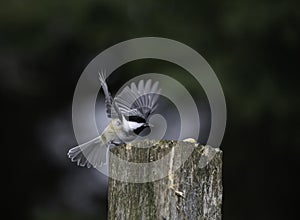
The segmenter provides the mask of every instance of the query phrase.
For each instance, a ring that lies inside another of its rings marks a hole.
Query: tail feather
[[[98,137],[88,142],[70,149],[68,153],[67,154],[69,158],[70,158],[72,162],[76,162],[78,166],[87,167],[89,168],[93,166],[93,167],[97,167],[101,166],[106,163],[107,157],[106,159],[108,147],[102,142],[100,137]]]

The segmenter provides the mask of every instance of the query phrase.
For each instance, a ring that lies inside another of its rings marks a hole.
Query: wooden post
[[[108,201],[109,203],[108,219],[113,220],[117,219],[134,220],[146,219],[153,220],[174,220],[180,219],[185,220],[191,219],[194,220],[198,219],[202,220],[221,220],[222,190],[222,153],[219,149],[186,142],[162,141],[153,146],[150,141],[133,143],[129,147],[125,145],[112,149],[111,152],[115,155],[127,161],[133,161],[137,163],[155,161],[171,151],[175,143],[184,147],[193,145],[194,150],[187,161],[176,171],[159,180],[143,183],[133,183],[123,182],[110,178],[109,183]],[[110,163],[110,172],[114,172],[119,163],[115,161]],[[139,148],[139,146],[149,144],[148,148]],[[130,174],[125,171],[121,175],[125,176]]]

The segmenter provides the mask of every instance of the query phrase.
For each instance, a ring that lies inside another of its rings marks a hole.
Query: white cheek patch
[[[143,124],[143,123],[129,122],[128,121],[129,126],[132,130],[136,129],[142,126]]]

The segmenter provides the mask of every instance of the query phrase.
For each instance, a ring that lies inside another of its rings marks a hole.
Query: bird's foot
[[[111,140],[110,142],[109,140],[108,146],[111,148],[116,147],[124,143],[124,142],[116,140]]]

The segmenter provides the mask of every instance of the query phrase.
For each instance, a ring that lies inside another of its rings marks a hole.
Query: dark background
[[[299,54],[300,24],[299,1],[288,0],[284,1],[249,0],[245,1],[153,1],[126,1],[68,0],[64,1],[42,0],[13,0],[0,2],[0,69],[2,132],[2,180],[4,184],[2,200],[5,205],[3,212],[7,215],[6,219],[58,220],[79,219],[106,219],[106,177],[96,171],[79,168],[67,160],[65,155],[70,146],[77,145],[72,129],[71,110],[73,94],[78,78],[85,67],[98,53],[119,42],[136,37],[155,36],[169,38],[179,41],[195,49],[207,60],[215,71],[222,85],[226,97],[228,112],[228,119],[226,131],[221,148],[224,152],[223,184],[224,190],[223,220],[244,219],[295,219],[299,203],[299,161],[300,157],[299,100]],[[148,63],[133,63],[119,71],[129,75],[135,71],[139,73],[155,71],[160,72],[169,70],[162,64],[154,66]],[[117,88],[122,84],[114,78],[110,85]],[[177,71],[175,75],[184,79]]]

